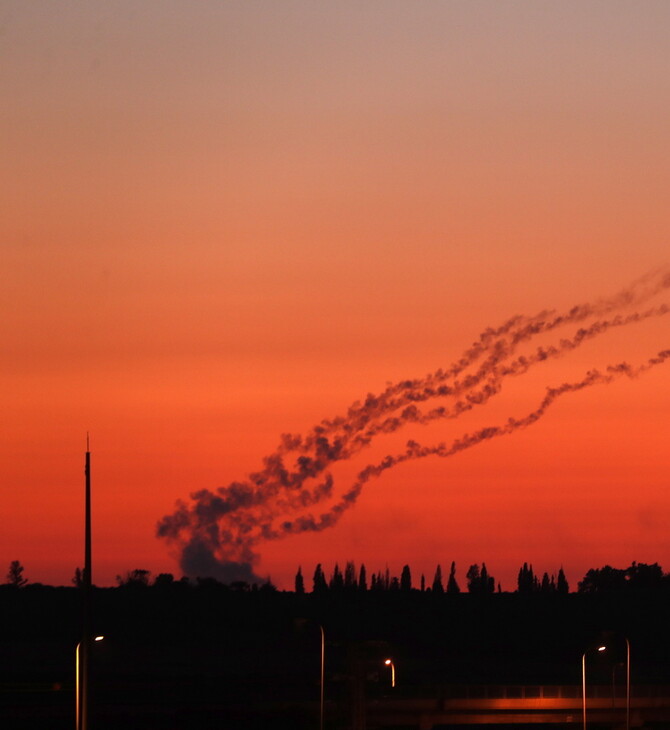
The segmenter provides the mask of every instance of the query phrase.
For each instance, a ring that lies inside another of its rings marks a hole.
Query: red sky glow
[[[411,419],[300,483],[310,490],[330,474],[333,491],[299,510],[278,508],[264,525],[288,534],[253,544],[253,573],[289,590],[300,564],[309,589],[315,564],[365,563],[368,572],[411,565],[414,583],[455,561],[461,586],[470,564],[483,561],[504,590],[513,590],[522,563],[551,574],[563,567],[573,590],[588,568],[654,561],[670,571],[669,364],[669,307],[670,111],[670,6],[662,1],[536,3],[531,0],[428,2],[132,2],[93,2],[66,4],[4,2],[0,15],[3,32],[0,89],[8,104],[0,120],[3,141],[0,354],[0,481],[4,519],[0,559],[21,561],[30,581],[67,585],[83,559],[83,468],[87,431],[91,436],[94,524],[94,582],[107,586],[132,568],[179,574],[184,537],[158,538],[156,525],[195,493],[249,482],[286,433],[305,436],[324,419],[344,418],[353,404],[449,368],[488,330],[519,316],[536,323],[590,303],[591,315],[524,339],[504,363],[551,346],[564,349],[518,374],[502,376],[495,396],[453,418]],[[592,370],[612,380],[562,394],[535,423],[449,456],[408,459],[370,480],[332,526],[318,531],[280,528],[285,521],[321,519],[369,466],[405,451],[410,440],[429,448],[532,413],[551,388],[582,381]],[[270,500],[233,514],[237,524],[298,493],[281,486]],[[618,318],[618,324],[565,349],[580,329]],[[661,357],[634,378],[606,370],[623,362],[634,369]],[[458,396],[416,402],[419,408],[456,407]],[[224,542],[209,547],[218,561],[230,553]],[[463,373],[472,373],[492,353],[488,350]],[[606,307],[623,290],[633,300]],[[653,312],[623,325],[620,319]]]

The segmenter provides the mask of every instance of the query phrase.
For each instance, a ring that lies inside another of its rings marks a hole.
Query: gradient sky
[[[134,567],[181,575],[175,555],[156,535],[156,522],[195,490],[218,488],[257,470],[285,432],[302,433],[391,382],[422,376],[456,360],[484,329],[517,314],[535,315],[612,295],[668,260],[670,225],[670,6],[666,1],[315,2],[135,2],[131,0],[54,3],[3,0],[0,4],[0,137],[2,148],[0,419],[1,561],[21,560],[29,580],[66,585],[83,561],[83,466],[87,431],[91,433],[94,497],[94,582],[104,585]],[[410,564],[415,582],[455,560],[462,586],[469,564],[483,561],[505,590],[514,588],[517,569],[526,560],[540,573],[564,568],[573,589],[587,568],[655,561],[670,571],[670,383],[667,363],[639,377],[565,396],[533,427],[454,456],[405,464],[371,482],[335,528],[261,544],[256,572],[289,589],[299,563],[310,587],[315,563],[365,562],[368,572]],[[533,410],[550,387],[623,360],[639,365],[669,345],[670,318],[656,317],[612,331],[514,380],[500,398],[461,420],[411,428],[332,471],[339,489],[361,468],[409,437],[430,445]]]

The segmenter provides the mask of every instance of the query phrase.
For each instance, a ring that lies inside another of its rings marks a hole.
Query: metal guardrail
[[[569,699],[582,698],[582,685],[447,685],[438,690],[438,695],[444,699]],[[639,685],[631,684],[631,698],[667,698],[670,703],[670,685]],[[588,685],[586,689],[586,698],[611,698],[614,694],[617,698],[625,696],[625,687],[608,685]]]
[[[434,697],[415,698],[387,697],[368,703],[368,716],[371,728],[389,730],[395,727],[414,727],[420,730],[432,730],[453,725],[521,725],[528,726],[554,724],[580,726],[582,722],[582,687],[578,685],[448,685],[441,688]],[[655,722],[657,727],[670,728],[670,685],[639,685],[635,694],[631,693],[631,727],[642,727],[645,722]],[[626,697],[613,697],[611,685],[594,685],[587,699],[590,721],[609,727],[621,726],[626,710]]]

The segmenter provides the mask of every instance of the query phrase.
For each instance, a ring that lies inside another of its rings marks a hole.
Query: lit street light
[[[394,688],[395,686],[395,666],[393,660],[389,658],[384,661],[384,665],[390,666],[391,670],[391,687]]]
[[[630,643],[627,637],[624,637],[626,644],[626,730],[630,730]],[[584,653],[582,659],[583,718],[583,730],[586,730],[586,684],[585,661],[586,652]],[[607,650],[607,646],[599,646],[597,652],[603,652]],[[614,676],[614,668],[613,670],[613,678]]]
[[[75,693],[76,711],[75,715],[76,721],[76,730],[81,730],[81,709],[80,702],[81,704],[80,691],[80,650],[81,642],[79,642],[76,647],[75,656]],[[103,640],[104,636],[100,635],[94,637],[94,641],[98,642]]]
[[[586,713],[586,651],[582,656],[582,684],[583,726],[583,730],[586,730],[587,726]],[[606,651],[606,646],[600,646],[597,650],[598,652],[602,652]]]

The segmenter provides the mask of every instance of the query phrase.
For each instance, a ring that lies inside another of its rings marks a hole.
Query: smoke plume
[[[636,367],[622,363],[587,372],[582,379],[548,388],[538,406],[526,415],[460,435],[451,442],[424,446],[411,439],[404,449],[362,469],[351,485],[337,492],[330,468],[359,454],[381,435],[394,433],[411,423],[425,425],[438,420],[454,419],[496,397],[509,379],[522,376],[539,363],[562,357],[613,329],[632,326],[647,319],[665,316],[670,310],[667,304],[646,305],[670,288],[670,272],[664,269],[647,275],[610,298],[576,306],[565,312],[544,311],[534,316],[515,316],[496,328],[487,328],[455,362],[423,377],[389,384],[380,394],[370,394],[361,402],[354,402],[343,416],[323,420],[303,435],[283,434],[275,451],[264,458],[261,470],[215,490],[203,489],[190,494],[190,502],[178,501],[175,511],[159,520],[156,533],[178,551],[181,567],[186,575],[214,577],[224,581],[259,581],[253,569],[259,559],[259,544],[306,531],[318,531],[334,526],[346,510],[353,506],[367,483],[398,464],[431,456],[446,458],[498,436],[510,435],[537,422],[558,397],[597,385],[605,385],[623,377],[634,378],[669,359],[670,350],[663,350]],[[545,339],[560,329],[569,331],[549,344],[532,343],[541,336]],[[522,345],[528,351],[519,355]]]

